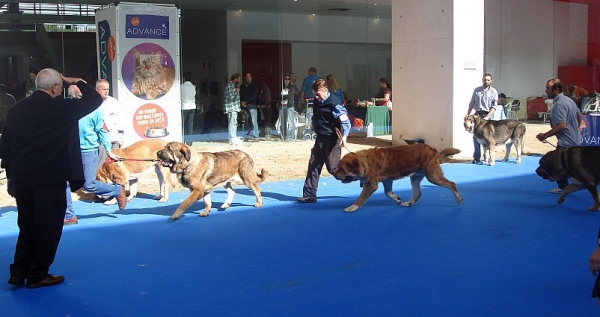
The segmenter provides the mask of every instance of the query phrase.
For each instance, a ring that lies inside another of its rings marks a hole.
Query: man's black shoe
[[[25,280],[24,279],[13,276],[10,276],[8,283],[15,286],[23,286],[25,284]]]
[[[317,202],[317,198],[315,197],[300,197],[296,200],[302,203],[315,203]]]
[[[28,282],[27,285],[28,288],[33,289],[41,287],[51,286],[59,284],[63,282],[64,280],[64,276],[60,275],[55,275],[57,276],[51,275],[47,275],[45,278],[40,281],[36,282]]]

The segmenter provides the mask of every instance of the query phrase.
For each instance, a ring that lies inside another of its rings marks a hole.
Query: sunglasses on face
[[[290,80],[290,78],[284,78],[284,80]]]

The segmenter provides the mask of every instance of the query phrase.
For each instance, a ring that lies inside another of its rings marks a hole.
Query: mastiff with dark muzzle
[[[566,196],[576,191],[587,189],[590,193],[594,201],[594,205],[589,207],[589,211],[597,211],[600,207],[600,201],[597,186],[600,182],[600,147],[592,146],[579,146],[568,148],[557,148],[556,150],[549,152],[540,159],[539,166],[536,170],[537,175],[552,182],[569,177],[572,182],[561,193],[558,199],[559,204],[563,203]]]
[[[161,150],[156,153],[163,166],[169,167],[171,172],[176,175],[180,183],[191,191],[190,195],[182,202],[172,215],[170,219],[177,220],[187,208],[200,199],[204,198],[205,208],[198,216],[208,216],[212,206],[210,194],[215,187],[224,186],[227,191],[227,200],[221,205],[220,210],[228,208],[232,203],[235,193],[231,184],[234,180],[240,182],[252,190],[256,198],[255,207],[262,207],[262,198],[260,190],[257,184],[265,180],[268,174],[264,169],[259,173],[255,173],[253,161],[247,153],[239,150],[235,150],[211,153],[207,152],[194,152],[186,144],[179,142],[170,142]]]

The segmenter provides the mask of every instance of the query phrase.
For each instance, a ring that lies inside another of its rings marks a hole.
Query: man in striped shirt
[[[238,85],[242,76],[238,73],[234,73],[231,77],[225,89],[224,94],[224,112],[228,118],[228,130],[230,143],[237,135],[237,120],[238,112],[241,112],[239,89]]]

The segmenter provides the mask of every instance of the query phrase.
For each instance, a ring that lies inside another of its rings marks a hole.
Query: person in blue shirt
[[[96,179],[96,175],[99,165],[104,162],[99,162],[99,157],[100,147],[103,146],[107,153],[107,156],[114,161],[120,160],[120,156],[111,152],[112,147],[107,129],[103,129],[104,123],[104,114],[103,109],[99,108],[79,120],[79,137],[83,170],[85,181],[83,185],[83,189],[92,194],[110,198],[117,198],[118,208],[123,211],[127,203],[124,186],[120,184],[107,184]],[[64,221],[64,225],[69,225],[79,223],[72,207],[67,204]]]
[[[308,165],[307,174],[303,189],[303,196],[296,199],[302,203],[317,203],[317,191],[320,175],[324,164],[330,174],[334,176],[338,163],[341,158],[341,148],[345,146],[346,142],[351,126],[346,109],[343,105],[341,100],[329,92],[326,81],[322,79],[317,79],[312,85],[312,89],[316,99],[313,109],[312,125],[317,137],[312,149]],[[340,131],[342,137],[338,137],[336,129]]]
[[[312,103],[315,96],[312,90],[312,86],[314,81],[321,78],[317,73],[316,67],[310,67],[308,70],[308,76],[303,81],[302,88],[301,86],[300,93],[299,104],[302,110],[306,109],[307,103]]]

